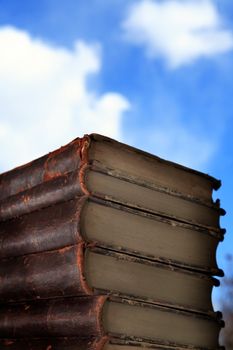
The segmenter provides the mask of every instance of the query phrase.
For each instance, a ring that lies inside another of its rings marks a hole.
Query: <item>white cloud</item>
[[[152,58],[163,57],[170,68],[175,68],[193,61],[201,57],[208,57],[231,50],[233,47],[233,35],[231,31],[224,28],[223,21],[214,4],[209,0],[167,0],[161,1],[143,0],[136,3],[131,7],[127,17],[123,24],[124,31],[127,39],[134,44],[145,47],[148,56]]]
[[[77,136],[81,136],[85,133],[96,132],[117,138],[122,137],[120,128],[122,115],[130,106],[126,98],[120,94],[112,92],[107,92],[101,95],[87,87],[87,80],[90,74],[97,74],[100,70],[101,59],[99,46],[87,44],[82,41],[75,42],[73,50],[52,46],[44,41],[33,38],[26,32],[12,27],[1,27],[0,32],[0,146],[1,150],[0,169],[2,171],[29,161],[70,141]]]

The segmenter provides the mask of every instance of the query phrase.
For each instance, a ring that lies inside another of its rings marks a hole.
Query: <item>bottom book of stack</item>
[[[212,349],[218,348],[218,335],[223,322],[218,319],[219,314],[210,316],[153,304],[116,296],[96,295],[97,296],[69,297],[18,303],[10,303],[2,306],[0,322],[1,336],[1,349],[42,349],[46,350],[71,349],[86,349],[121,350],[135,349],[142,347],[148,348],[152,346],[162,347],[189,348],[191,343],[193,349],[199,349],[203,348]],[[117,339],[122,341],[117,343]]]

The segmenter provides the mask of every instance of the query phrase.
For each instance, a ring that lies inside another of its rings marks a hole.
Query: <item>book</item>
[[[68,337],[93,338],[99,339],[106,335],[118,338],[139,339],[150,342],[167,345],[171,344],[182,347],[189,346],[209,348],[218,348],[218,335],[223,323],[217,318],[196,314],[194,315],[188,312],[150,304],[146,303],[141,303],[126,299],[103,296],[91,297],[61,298],[44,301],[37,301],[32,303],[12,304],[1,306],[0,320],[1,338],[24,338],[25,334],[30,338]]]
[[[98,200],[85,196],[56,204],[1,223],[0,228],[0,241],[1,245],[0,258],[15,256],[62,248],[84,240],[89,243],[94,242],[101,247],[106,247],[113,250],[129,252],[133,255],[139,255],[153,260],[175,265],[175,266],[199,270],[201,272],[222,276],[223,272],[218,268],[216,260],[216,251],[218,244],[224,237],[223,230],[218,232],[209,230],[192,225],[154,215],[113,203],[109,201]]]
[[[0,338],[0,348],[4,350],[4,349],[15,350],[103,350],[116,350],[119,346],[118,350],[125,350],[121,348],[123,346],[122,343],[120,345],[116,344],[110,344],[108,340],[109,337],[106,336],[99,339],[91,337],[81,338],[83,337],[52,337],[48,338],[44,337],[40,338]],[[138,350],[134,348],[130,350]],[[127,342],[125,346],[128,346]]]
[[[217,230],[220,229],[219,218],[225,213],[220,207],[219,201],[213,202],[211,194],[213,189],[217,189],[221,183],[209,176],[160,159],[99,135],[86,135],[81,139],[77,139],[61,149],[51,153],[28,164],[1,175],[0,182],[1,197],[0,218],[3,220],[29,212],[58,202],[70,199],[74,196],[90,195],[124,205],[178,220]]]
[[[0,302],[9,302],[43,298],[41,299],[71,296],[99,294],[114,294],[153,303],[165,305],[180,309],[186,309],[206,313],[213,313],[211,294],[213,286],[219,284],[217,280],[209,276],[163,264],[139,257],[134,257],[128,254],[124,254],[93,246],[85,247],[83,243],[56,250],[10,258],[2,260],[0,266]]]
[[[223,272],[218,268],[216,260],[216,250],[220,241],[222,241],[224,236],[222,231],[216,232],[192,225],[150,214],[110,202],[83,196],[66,201],[17,217],[0,223],[0,259],[4,258],[40,252],[63,248],[84,241],[90,244],[94,242],[97,246],[121,252],[127,252],[132,255],[144,257],[152,260],[205,273],[222,276]]]
[[[55,337],[45,338],[47,337],[39,338],[5,338],[0,339],[0,346],[3,350],[7,349],[12,350],[46,350],[151,350],[155,349],[160,350],[203,350],[204,348],[195,347],[191,346],[177,346],[173,344],[164,344],[152,342],[146,342],[139,339],[136,340],[119,338],[107,336],[105,336],[99,339],[88,337],[89,338],[73,337]],[[224,347],[215,348],[219,350],[224,350]]]

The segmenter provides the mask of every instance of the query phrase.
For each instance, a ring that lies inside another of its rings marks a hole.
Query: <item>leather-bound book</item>
[[[2,339],[46,338],[73,337],[95,339],[107,337],[133,339],[138,339],[149,342],[180,347],[186,347],[191,345],[195,348],[207,348],[216,349],[218,346],[218,335],[223,323],[218,319],[218,315],[211,317],[185,311],[177,310],[163,306],[158,306],[147,303],[141,303],[127,299],[102,296],[90,297],[60,298],[44,301],[40,301],[17,304],[9,304],[1,307],[0,320],[0,333]]]
[[[92,134],[76,139],[67,145],[38,159],[0,175],[0,349],[23,350],[136,350],[144,349],[183,350],[219,349],[218,336],[223,323],[220,313],[213,310],[211,299],[212,288],[220,283],[212,276],[223,276],[223,271],[217,266],[216,253],[219,242],[223,240],[225,230],[220,228],[219,220],[224,211],[220,206],[219,200],[213,201],[211,193],[219,188],[221,182],[210,176],[154,156],[100,135]]]
[[[102,337],[98,338],[89,336],[85,338],[81,337],[53,337],[31,338],[0,338],[0,349],[4,350],[8,349],[9,350],[115,350],[117,345],[116,344],[110,345],[107,337]],[[118,350],[124,350],[122,347]],[[107,347],[108,343],[110,347]],[[137,350],[136,348],[131,350]]]
[[[62,201],[70,199],[75,196],[90,195],[150,212],[177,219],[182,221],[217,230],[219,229],[219,217],[225,213],[219,206],[219,201],[213,202],[212,197],[212,191],[220,186],[220,182],[207,175],[164,160],[115,141],[95,134],[76,139],[69,144],[39,159],[1,175],[0,180],[1,203],[0,216],[2,220],[19,215]]]
[[[213,286],[218,284],[218,280],[206,275],[142,258],[93,246],[87,247],[83,244],[79,244],[56,250],[4,259],[0,262],[0,303],[25,300],[54,298],[64,296],[101,294],[105,292],[107,294],[126,295],[138,300],[143,300],[148,302],[170,306],[175,308],[192,310],[209,314],[213,313],[211,294]]]

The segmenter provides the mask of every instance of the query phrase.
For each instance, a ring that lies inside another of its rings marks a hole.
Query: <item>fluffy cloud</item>
[[[0,145],[1,150],[0,171],[6,170],[30,160],[56,148],[85,133],[96,132],[105,134],[111,137],[120,138],[120,127],[122,115],[130,106],[126,98],[118,93],[108,92],[101,95],[87,87],[90,74],[97,74],[100,70],[100,46],[87,44],[81,41],[76,42],[73,49],[69,50],[65,48],[55,47],[50,44],[36,38],[32,38],[27,32],[11,27],[1,27],[0,32]]]
[[[127,39],[134,44],[145,47],[148,56],[152,58],[159,57],[163,57],[171,69],[189,63],[198,58],[203,57],[210,57],[217,54],[225,52],[233,48],[233,36],[232,32],[224,28],[223,22],[214,4],[209,0],[176,0],[160,1],[142,0],[131,7],[127,17],[123,24],[124,31]]]

